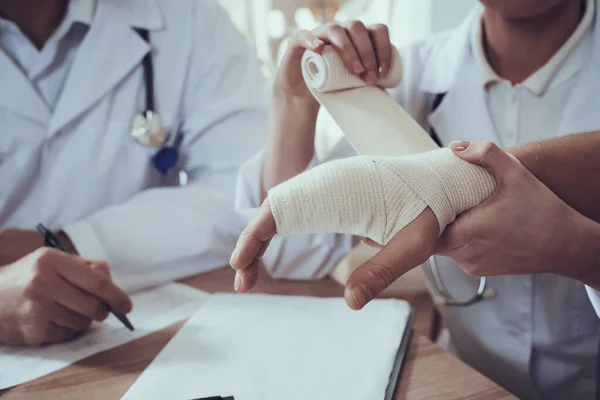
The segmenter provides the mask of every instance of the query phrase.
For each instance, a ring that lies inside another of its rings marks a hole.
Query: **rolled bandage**
[[[332,117],[359,154],[379,156],[405,156],[437,149],[438,147],[428,134],[383,88],[393,88],[401,82],[403,72],[401,59],[397,50],[393,48],[390,72],[373,86],[368,85],[358,77],[353,75],[347,71],[341,58],[332,47],[326,46],[321,54],[305,51],[301,64],[304,80],[313,95]]]
[[[352,234],[369,238],[384,245],[398,232],[408,225],[429,206],[438,220],[441,233],[460,213],[485,201],[496,189],[496,181],[486,170],[458,158],[448,149],[439,149],[418,155],[402,157],[383,157],[361,156],[330,162],[307,171],[271,189],[268,195],[278,234],[283,235],[332,232]]]
[[[306,51],[302,60],[302,69],[304,78],[309,87],[319,92],[329,92],[338,90],[355,88],[367,86],[365,82],[357,76],[350,74],[345,67],[341,58],[335,50],[330,46],[326,46],[321,54],[310,51]],[[392,58],[390,66],[390,72],[376,83],[378,87],[391,88],[398,86],[402,79],[402,65],[398,51],[394,48],[392,54]]]

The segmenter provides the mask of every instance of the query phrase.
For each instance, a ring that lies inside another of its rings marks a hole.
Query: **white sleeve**
[[[592,288],[588,286],[586,286],[586,290],[590,299],[591,302],[599,318],[600,318],[600,292],[595,290]]]
[[[262,259],[266,269],[274,278],[297,279],[318,279],[326,276],[345,255],[352,249],[359,239],[348,234],[304,234],[286,237],[275,236]],[[248,222],[253,218],[261,204],[261,169],[263,153],[261,151],[245,163],[239,171],[236,196],[236,210]],[[341,158],[351,156],[356,154],[351,148],[346,140],[342,139],[332,153],[331,158]],[[319,161],[314,157],[308,168],[318,165]]]
[[[269,94],[253,50],[229,19],[227,13],[215,2],[195,2],[195,29],[189,32],[193,36],[194,50],[189,61],[189,73],[181,104],[183,141],[181,148],[183,169],[189,174],[189,186],[184,188],[157,188],[143,191],[125,203],[101,210],[89,217],[63,228],[70,237],[79,253],[85,257],[103,259],[109,263],[115,281],[125,289],[130,291],[188,276],[226,265],[244,224],[242,218],[235,213],[234,204],[235,183],[239,167],[263,146],[268,126]]]

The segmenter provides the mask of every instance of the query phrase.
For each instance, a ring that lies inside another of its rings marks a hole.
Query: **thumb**
[[[472,164],[478,165],[487,169],[497,180],[502,178],[510,169],[521,166],[519,162],[515,157],[507,153],[491,141],[473,143],[467,142],[451,142],[449,146],[456,156]]]
[[[439,232],[439,225],[431,209],[427,209],[420,216],[398,233],[384,246],[382,250],[355,270],[351,275],[346,283],[345,298],[349,307],[355,310],[362,308],[392,283],[402,275],[426,261],[433,252]]]
[[[305,30],[301,30],[296,33],[296,35],[290,39],[284,59],[286,63],[293,62],[298,62],[303,56],[305,51],[309,50],[320,53],[325,48],[325,43],[320,39],[309,31]]]

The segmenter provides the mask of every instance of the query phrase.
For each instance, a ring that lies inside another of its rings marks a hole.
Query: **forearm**
[[[269,135],[264,155],[262,167],[262,199],[266,198],[266,193],[273,187],[303,171],[309,164],[314,154],[315,128],[319,107],[315,101],[308,102],[276,92],[273,98],[269,131]]]
[[[507,150],[520,160],[522,164],[564,201],[580,213],[595,221],[600,223],[600,132],[591,132],[571,135],[516,147]]]
[[[109,263],[114,280],[121,287],[130,292],[210,270],[228,264],[229,257],[243,226],[243,221],[235,214],[230,200],[220,192],[203,186],[193,184],[183,188],[163,188],[146,190],[123,204],[104,209],[83,220],[64,228],[82,257],[105,260]]]
[[[582,215],[574,215],[570,219],[574,228],[566,232],[564,247],[573,259],[569,264],[571,268],[578,266],[573,270],[565,271],[564,275],[582,282],[596,290],[600,290],[600,223],[600,156],[600,132],[590,132],[565,136],[509,149],[521,162],[524,166],[566,203]]]

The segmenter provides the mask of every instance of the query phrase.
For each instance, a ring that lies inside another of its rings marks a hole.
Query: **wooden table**
[[[182,325],[180,323],[173,326],[110,350],[97,354],[61,370],[26,384],[0,392],[0,398],[4,400],[17,399],[96,400],[119,399]],[[421,334],[427,331],[428,319],[426,313],[421,312],[418,316],[407,359],[400,380],[397,399],[510,399],[514,398],[504,390],[428,340]],[[263,273],[255,292],[275,294],[306,295],[325,297],[341,296],[343,291],[341,286],[331,279],[326,279],[316,282],[297,282],[275,281]],[[184,283],[211,292],[231,292],[233,283],[233,270],[225,268],[185,280]],[[425,298],[407,299],[413,303],[426,303]],[[0,368],[11,368],[4,365]]]

